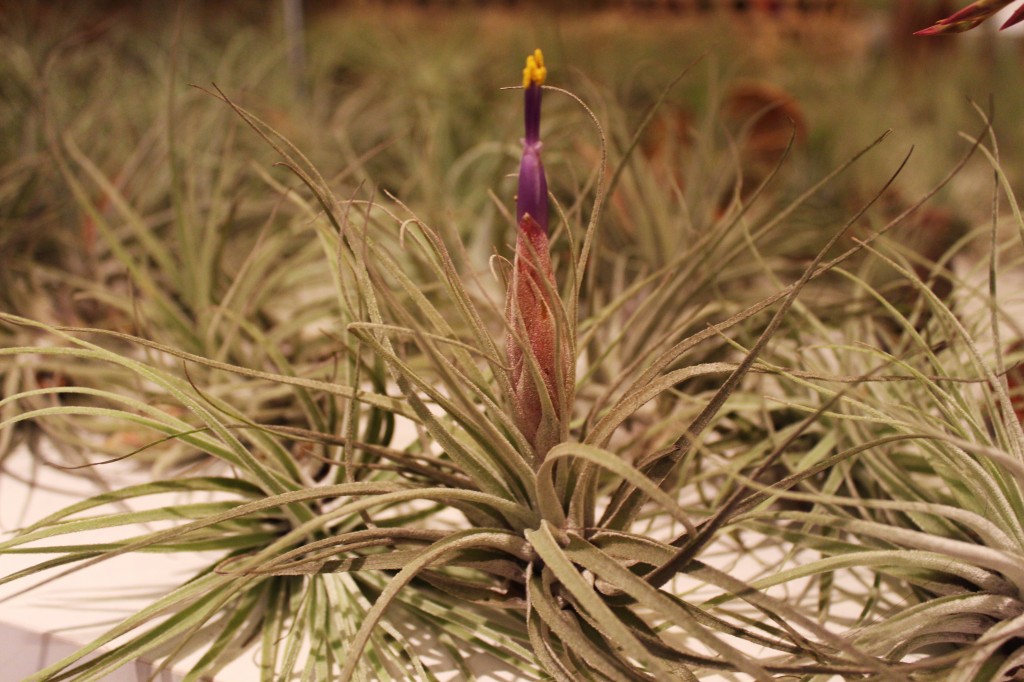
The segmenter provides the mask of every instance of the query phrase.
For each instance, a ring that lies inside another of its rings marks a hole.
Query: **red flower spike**
[[[572,385],[572,354],[564,328],[560,336],[556,316],[561,304],[549,255],[547,189],[546,179],[540,157],[540,135],[541,87],[547,74],[541,52],[537,50],[528,58],[524,74],[526,135],[520,165],[516,212],[518,225],[513,271],[506,298],[506,320],[508,327],[506,350],[513,393],[512,398],[516,425],[534,448],[539,461],[562,436],[562,423]]]
[[[543,386],[554,412],[554,416],[560,418],[560,399],[557,387],[559,356],[555,306],[560,304],[555,293],[555,280],[548,251],[548,238],[541,226],[528,214],[520,221],[511,283],[506,304],[506,312],[509,329],[507,340],[507,356],[510,365],[516,423],[541,457],[559,440],[557,420],[544,419],[546,401],[540,390]]]

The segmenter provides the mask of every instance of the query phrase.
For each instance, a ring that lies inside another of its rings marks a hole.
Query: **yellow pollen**
[[[543,55],[539,47],[526,60],[526,66],[523,71],[523,86],[527,87],[533,83],[541,86],[544,82],[548,71],[544,65]]]

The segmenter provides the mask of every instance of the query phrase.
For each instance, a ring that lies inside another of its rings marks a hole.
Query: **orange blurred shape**
[[[722,115],[727,124],[739,127],[743,132],[740,142],[743,160],[758,165],[773,165],[778,162],[792,138],[796,144],[805,141],[807,136],[807,126],[805,117],[795,98],[784,90],[772,84],[759,81],[742,81],[732,86],[726,94],[722,104]]]

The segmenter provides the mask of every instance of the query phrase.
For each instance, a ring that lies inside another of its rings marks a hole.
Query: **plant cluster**
[[[0,541],[0,553],[53,555],[0,580],[31,587],[129,552],[190,552],[210,557],[204,569],[29,680],[95,680],[141,656],[170,668],[191,654],[187,680],[205,679],[255,646],[262,680],[435,679],[447,668],[470,680],[501,666],[525,679],[664,680],[734,679],[1009,680],[1024,666],[1018,631],[1024,614],[1024,442],[1011,343],[1022,335],[999,302],[999,270],[1020,258],[1024,224],[986,114],[956,166],[918,199],[891,201],[904,159],[841,219],[814,206],[884,141],[885,134],[799,192],[778,190],[778,176],[798,132],[753,183],[735,158],[713,174],[669,175],[643,144],[674,81],[632,131],[616,112],[608,131],[580,96],[550,84],[543,54],[535,50],[523,71],[524,123],[514,212],[500,198],[490,209],[516,232],[493,242],[426,218],[395,188],[376,188],[371,164],[387,143],[362,156],[345,140],[347,166],[330,176],[252,107],[214,86],[171,97],[163,136],[143,132],[125,166],[113,174],[79,148],[74,134],[46,117],[45,148],[27,173],[56,172],[80,212],[73,229],[55,239],[90,244],[77,262],[72,249],[20,264],[7,291],[40,287],[49,308],[40,309],[9,293],[1,315],[0,458],[22,442],[65,467],[138,466],[148,480],[101,494],[37,520]],[[992,221],[933,256],[893,239],[977,158],[994,177]],[[574,177],[565,151],[542,149],[541,99],[560,108],[544,139],[586,125],[589,137],[574,148],[593,164]],[[951,268],[949,260],[978,240],[990,243],[981,274]],[[275,152],[277,168],[247,164],[240,140],[258,140]],[[809,215],[820,217],[816,232],[781,238]],[[187,112],[190,140],[181,140],[170,121]],[[13,183],[28,201],[47,204],[27,183]],[[695,155],[714,153],[711,135],[697,141]],[[430,206],[429,182],[409,192]],[[767,111],[757,111],[741,134],[750,136]],[[715,200],[689,201],[696,190],[709,188]]]

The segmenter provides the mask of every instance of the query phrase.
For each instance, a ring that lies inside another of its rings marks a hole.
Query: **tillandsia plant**
[[[930,27],[917,31],[915,35],[929,36],[963,32],[973,29],[1009,5],[1013,4],[1017,0],[978,0],[949,16],[940,20]],[[1001,30],[1015,25],[1024,20],[1024,5],[1022,5],[1001,25]]]
[[[768,532],[786,532],[797,546],[821,552],[820,558],[795,562],[757,585],[809,576],[818,581],[820,618],[835,621],[844,595],[860,593],[864,605],[849,638],[864,650],[889,659],[915,658],[919,666],[912,679],[952,682],[1004,682],[1020,679],[1024,658],[1020,635],[1024,614],[1024,473],[1021,463],[1024,449],[1018,376],[1020,326],[1017,305],[1003,290],[1003,271],[1018,271],[1024,261],[1024,220],[1013,187],[1000,163],[995,134],[971,140],[990,163],[995,177],[991,225],[981,225],[938,263],[925,263],[918,254],[900,248],[875,254],[918,294],[914,306],[900,310],[889,291],[877,290],[851,272],[858,297],[878,303],[876,313],[844,316],[836,338],[878,338],[876,345],[827,344],[801,356],[805,363],[865,377],[842,395],[819,423],[821,444],[841,452],[855,450],[857,456],[834,462],[824,477],[806,481],[799,492],[780,494],[791,506],[750,512],[745,519]],[[788,404],[812,411],[837,396],[830,382],[848,381],[823,369],[821,376],[796,379]],[[812,317],[802,329],[794,329],[794,342],[782,356],[803,348],[819,322]],[[992,249],[979,263],[961,253],[974,240]],[[955,291],[950,299],[935,292],[934,281],[948,276]],[[999,212],[1002,199],[1009,203],[1009,216]],[[791,461],[788,465],[802,470],[808,463]],[[945,269],[955,256],[961,267]]]
[[[245,125],[230,111],[194,106],[210,99],[197,89],[152,90],[165,76],[161,55],[148,54],[119,69],[107,43],[125,39],[109,25],[103,39],[78,48],[75,57],[93,65],[87,76],[68,76],[65,71],[78,73],[70,59],[34,55],[39,48],[30,40],[25,69],[46,62],[45,81],[30,70],[19,85],[25,101],[22,127],[39,135],[29,183],[7,218],[18,230],[4,230],[0,242],[2,254],[24,253],[29,257],[4,259],[0,281],[0,308],[54,325],[92,326],[143,337],[182,350],[236,364],[273,367],[284,372],[331,354],[331,341],[309,330],[330,321],[333,308],[328,269],[315,242],[298,238],[300,231],[270,172],[256,178],[247,169],[250,139],[237,134]],[[83,466],[102,452],[114,459],[137,447],[136,463],[155,463],[158,472],[208,460],[185,442],[172,439],[152,448],[145,429],[114,421],[83,439],[74,417],[53,416],[16,437],[0,438],[0,462],[15,442],[33,442],[40,431],[47,436],[47,460],[70,467]],[[136,376],[117,366],[98,368],[51,355],[45,362],[0,367],[6,374],[4,396],[62,383],[128,395],[143,402],[157,399]],[[224,383],[197,366],[192,376],[212,397],[235,393],[234,406],[256,420],[304,426],[319,419],[305,402],[284,396],[279,386],[240,386],[236,377]],[[278,57],[267,55],[253,60],[255,37],[241,35],[225,44],[216,57],[222,69],[243,73],[269,95],[279,85],[268,75]],[[73,107],[46,93],[67,91],[71,82],[93,93],[87,106]],[[8,412],[48,407],[53,397],[38,393],[6,406]],[[136,106],[111,107],[119,87],[139,92]],[[48,343],[44,336],[21,327],[17,344]],[[83,393],[70,402],[87,404],[94,399]],[[109,349],[121,343],[109,336],[104,342]],[[65,198],[59,202],[48,200],[54,190]]]

